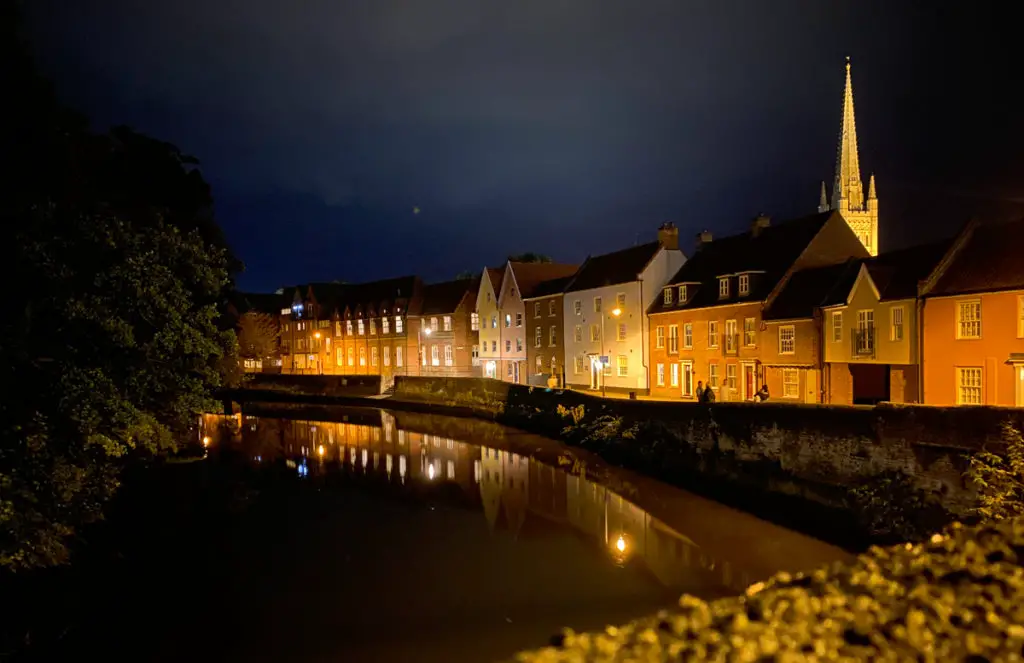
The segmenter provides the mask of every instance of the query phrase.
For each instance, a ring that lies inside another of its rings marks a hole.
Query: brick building
[[[716,240],[706,231],[699,234],[694,254],[665,285],[648,310],[650,317],[651,394],[665,398],[695,399],[697,381],[708,383],[722,401],[749,400],[762,384],[767,384],[773,397],[812,402],[820,401],[820,355],[818,326],[813,318],[789,317],[786,300],[775,303],[797,271],[844,263],[850,258],[866,258],[869,253],[838,212],[826,212],[774,225],[765,216],[756,217],[748,232]]]
[[[480,278],[472,278],[427,285],[422,288],[422,302],[418,315],[410,315],[411,322],[417,333],[419,374],[432,376],[471,377],[480,377],[478,317],[476,311],[476,298],[479,290]]]
[[[564,289],[572,277],[568,276],[543,282],[536,287],[531,296],[524,299],[526,318],[526,327],[528,335],[526,368],[529,377],[528,384],[559,386],[564,385],[565,371],[565,359],[563,337],[563,307]]]

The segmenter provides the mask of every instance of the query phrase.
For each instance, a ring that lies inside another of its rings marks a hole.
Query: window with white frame
[[[719,298],[727,298],[729,295],[729,281],[728,277],[719,277]]]
[[[692,362],[683,362],[681,365],[681,392],[683,397],[692,397],[694,393],[693,366]]]
[[[619,323],[617,326],[617,341],[625,341],[627,338],[627,327],[626,323]]]
[[[513,363],[508,361],[507,365],[507,369],[506,373],[509,378],[513,377]]]
[[[403,366],[403,348],[400,346],[395,348],[395,354],[396,366],[399,367]]]
[[[977,339],[981,338],[981,300],[966,301],[958,302],[957,313],[957,339]]]
[[[553,354],[550,359],[550,373],[554,374],[558,374],[557,367],[557,357]]]
[[[341,321],[336,319],[335,324],[335,336],[341,336],[342,332]],[[287,332],[288,327],[286,323],[285,328]]]
[[[679,387],[679,364],[673,362],[670,366],[670,387]]]
[[[535,329],[535,348],[539,348],[542,347],[542,329],[539,325]]]
[[[715,362],[710,362],[708,368],[708,387],[716,390],[719,386],[718,364]]]
[[[628,376],[628,355],[618,355],[616,359],[617,359],[617,373],[618,377],[624,377]]]
[[[656,366],[656,386],[665,386],[665,365],[662,363],[658,363]]]
[[[738,295],[743,296],[748,295],[750,290],[750,276],[747,274],[741,274],[738,278]]]
[[[678,288],[678,302],[683,305],[687,299],[687,285],[680,285]]]
[[[443,326],[443,331],[448,332],[452,331],[452,320],[451,316],[443,316],[442,322]]]
[[[446,366],[453,366],[454,361],[453,354],[453,347],[449,344],[444,345],[444,361]]]
[[[359,365],[364,367],[366,364],[366,347],[359,347]]]
[[[511,327],[511,314],[505,314],[504,319],[504,327],[507,329]]]
[[[1020,295],[1018,298],[1018,326],[1017,334],[1018,338],[1024,338],[1024,295]]]
[[[479,314],[475,312],[471,312],[471,331],[479,331]]]
[[[554,324],[549,327],[549,347],[553,347],[557,345],[557,328]]]
[[[602,297],[594,297],[593,302],[593,309],[595,313],[602,313]]]
[[[383,346],[383,366],[390,366],[390,346]]]
[[[523,342],[521,337],[517,337],[516,340],[516,351],[518,352],[522,352],[523,350]]]
[[[837,343],[842,341],[843,335],[843,311],[836,311],[831,313],[832,329],[832,341]]]
[[[596,324],[592,324],[590,328],[590,337],[591,341],[600,341],[600,326]]]
[[[965,405],[979,405],[983,404],[983,396],[982,381],[983,373],[981,367],[957,367],[958,404]]]
[[[582,301],[578,299],[574,301],[573,306],[574,310],[574,314],[578,316],[581,315],[582,309]]]
[[[683,327],[683,349],[692,349],[693,345],[693,327],[692,323],[685,323]]]
[[[890,341],[902,341],[904,337],[904,307],[900,306],[893,306],[890,311],[891,324],[890,329]]]
[[[353,335],[354,331],[353,330],[353,321],[351,320],[346,320],[346,334],[349,335]]]
[[[497,341],[493,340],[491,342],[491,349],[493,353],[497,353]]]
[[[399,316],[395,316],[395,333],[399,334],[403,333],[403,319]]]
[[[505,352],[510,354],[511,350],[511,341],[510,339],[506,339],[505,344]]]
[[[576,356],[574,359],[574,372],[577,374],[584,373],[586,366],[586,358],[583,356]]]
[[[543,358],[539,355],[538,355],[535,362],[536,366],[536,373],[543,373]]]
[[[624,311],[626,307],[626,293],[617,293],[616,298],[616,306],[620,311]]]
[[[679,348],[678,345],[678,325],[669,325],[668,350],[669,353],[678,353]]]
[[[523,315],[521,312],[517,312],[516,315],[516,327],[520,329],[523,325]]]
[[[874,348],[874,329],[873,310],[861,310],[857,312],[857,322],[856,349],[858,353],[871,353]]]
[[[429,321],[429,328],[431,332],[436,332],[438,329],[438,319],[435,317],[431,317]]]
[[[799,398],[799,371],[794,368],[784,368],[782,371],[782,379],[783,391],[782,396],[785,398]]]
[[[336,358],[336,362],[337,366],[344,366],[344,352],[342,347],[336,347],[336,353],[335,351]]]
[[[368,321],[369,327],[369,331],[371,335],[376,335],[376,323],[375,319],[371,318]]]
[[[737,348],[738,343],[737,324],[737,320],[726,320],[725,325],[725,348],[726,352],[735,352]]]
[[[496,329],[497,327],[497,316],[496,314],[492,314],[491,319],[491,325],[490,325],[492,329]]]
[[[778,334],[779,342],[779,354],[795,354],[795,326],[788,325],[786,326],[780,326]]]
[[[574,342],[578,343],[582,342],[583,334],[583,329],[581,325],[575,325],[574,330]]]
[[[365,335],[365,329],[364,320],[360,318],[357,322],[358,328],[358,334],[361,335]]]
[[[541,304],[538,300],[536,303],[535,301],[533,306],[534,310],[534,316],[536,317],[540,317],[541,313]]]
[[[612,374],[612,366],[610,361],[608,362],[603,364],[603,374],[606,376],[611,376]]]
[[[382,334],[390,334],[390,319],[386,317],[382,317]]]
[[[729,363],[726,367],[726,386],[731,390],[735,390],[737,387],[737,364],[733,363]]]
[[[673,293],[672,288],[665,288],[663,292],[663,301],[664,305],[671,305],[673,302]]]
[[[552,299],[548,301],[548,313],[549,317],[554,317],[556,314],[556,299]]]
[[[718,321],[713,320],[708,322],[708,348],[715,348],[719,347],[719,328]]]
[[[351,367],[355,365],[355,353],[353,347],[349,347],[347,350],[347,364]]]
[[[378,347],[371,347],[371,356],[370,358],[372,367],[378,367]]]
[[[656,348],[661,349],[665,347],[665,330],[664,326],[657,326],[655,332],[656,330]]]
[[[744,319],[744,335],[743,342],[745,347],[752,347],[756,345],[756,318],[749,317]]]

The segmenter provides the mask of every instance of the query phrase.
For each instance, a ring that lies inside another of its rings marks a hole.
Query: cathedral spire
[[[826,186],[824,181],[821,182],[820,198],[819,202],[818,211],[820,213],[826,212],[830,210],[830,207],[827,195]]]
[[[852,85],[850,58],[846,58],[846,73],[841,130],[839,140],[832,205],[833,209],[861,209],[863,205],[863,192],[860,177],[859,162]]]
[[[874,174],[871,174],[869,179],[868,198],[869,201],[878,199],[877,198],[875,180]]]

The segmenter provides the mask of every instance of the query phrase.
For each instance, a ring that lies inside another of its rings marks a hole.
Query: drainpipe
[[[646,301],[643,295],[643,279],[639,279],[640,289],[641,325],[641,348],[642,364],[644,372],[646,385],[645,389],[648,395],[650,394],[650,378],[648,362],[646,351],[649,340],[646,328],[647,324],[646,307]]]
[[[917,390],[917,402],[921,404],[926,403],[925,396],[924,365],[923,342],[924,313],[925,301],[919,297],[916,301],[915,305],[917,310],[916,323],[916,336],[917,345],[915,352],[917,363],[917,377],[918,381]]]

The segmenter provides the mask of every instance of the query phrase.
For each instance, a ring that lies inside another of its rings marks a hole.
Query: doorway
[[[741,397],[743,401],[751,400],[757,392],[756,375],[756,366],[752,363],[741,363],[742,390]]]
[[[520,384],[521,363],[517,361],[512,362],[513,374],[513,384]]]
[[[1016,385],[1016,406],[1020,407],[1024,407],[1024,364],[1015,364],[1014,368],[1017,374]]]
[[[598,356],[590,356],[590,375],[591,373],[590,387],[592,390],[596,390],[600,388],[600,373],[602,367],[598,360]]]
[[[851,363],[849,366],[853,384],[853,405],[873,405],[890,399],[890,374],[889,365],[883,364],[859,364]]]

